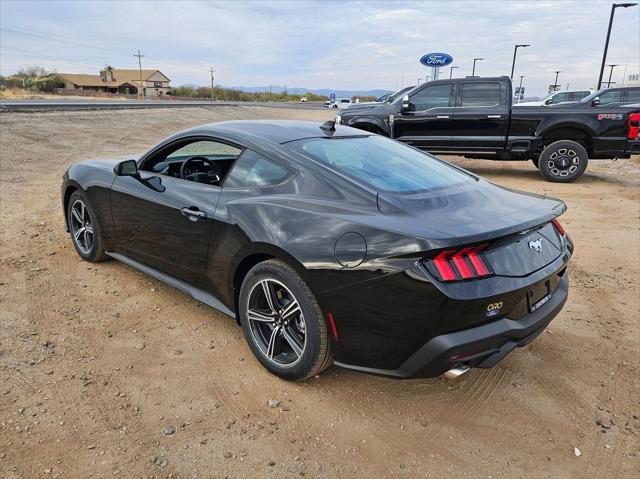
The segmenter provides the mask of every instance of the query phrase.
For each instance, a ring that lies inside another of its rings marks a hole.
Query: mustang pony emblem
[[[542,253],[542,238],[538,238],[540,239],[529,241],[528,245],[530,249],[534,250],[538,253]]]

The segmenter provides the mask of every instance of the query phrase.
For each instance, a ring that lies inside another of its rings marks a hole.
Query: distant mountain
[[[382,89],[362,90],[356,90],[320,89],[311,89],[294,87],[292,88],[287,88],[287,92],[291,94],[306,94],[311,93],[323,96],[328,96],[333,93],[338,97],[369,96],[378,97],[389,92],[389,90]],[[224,87],[251,93],[264,92],[280,93],[284,93],[284,87],[282,86],[272,85],[271,87],[267,86],[254,86],[250,87],[244,86],[238,86]],[[180,85],[182,86],[197,89],[201,85],[191,84]]]
[[[289,94],[304,94],[311,93],[323,96],[328,96],[333,93],[338,97],[369,96],[373,96],[378,97],[390,91],[383,89],[361,90],[345,90],[322,88],[324,89],[311,89],[296,87],[292,87],[286,89]],[[269,92],[269,86],[254,87],[240,86],[234,86],[229,88],[231,88],[247,92]],[[272,85],[270,88],[272,93],[281,93],[285,90],[283,86]]]

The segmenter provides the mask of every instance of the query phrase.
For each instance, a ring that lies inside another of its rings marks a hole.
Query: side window
[[[635,103],[640,102],[640,88],[629,88],[627,91],[627,101],[630,103]]]
[[[177,178],[218,186],[225,177],[238,157],[242,154],[242,149],[220,141],[186,139],[177,141],[157,152],[145,161],[142,169],[148,171]]]
[[[438,107],[449,107],[449,103],[453,85],[451,84],[441,84],[427,87],[411,96],[410,101],[413,104],[415,111],[423,111]]]
[[[591,93],[588,91],[579,91],[572,93],[572,94],[570,98],[573,101],[579,101],[589,95]]]
[[[563,92],[565,93],[559,93],[553,96],[553,104],[557,104],[563,102],[569,101],[571,95],[567,92]]]
[[[209,159],[214,159],[217,157],[232,157],[237,158],[240,154],[242,150],[233,146],[224,143],[206,140],[192,142],[185,145],[166,156],[166,159],[172,159],[182,157],[190,157],[195,156],[212,157]]]
[[[613,90],[611,91],[607,91],[599,95],[600,103],[602,105],[614,102],[619,102],[623,101],[622,98],[622,90]]]
[[[475,82],[471,83],[464,83],[462,87],[462,107],[497,106],[500,102],[500,83],[496,82]],[[554,104],[556,101],[554,97]]]
[[[280,183],[291,174],[289,171],[283,167],[250,150],[245,150],[235,164],[224,183],[224,187],[236,188],[266,186]]]

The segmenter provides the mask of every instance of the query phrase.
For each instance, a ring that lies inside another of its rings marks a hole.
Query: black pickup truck
[[[597,96],[590,98],[588,103],[566,104],[512,108],[512,84],[508,77],[485,78],[471,77],[427,82],[391,102],[350,107],[338,114],[335,122],[385,135],[431,153],[458,154],[471,158],[502,160],[532,160],[547,180],[557,182],[571,182],[581,176],[587,168],[588,159],[628,158],[631,154],[640,154],[640,103],[630,101],[631,105],[613,105],[601,104]]]

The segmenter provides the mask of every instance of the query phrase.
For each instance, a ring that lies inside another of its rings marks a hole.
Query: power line
[[[20,49],[9,47],[2,45],[2,52],[8,51],[25,55],[36,57],[41,59],[45,59],[57,61],[63,61],[76,63],[90,66],[95,67],[99,64],[95,63],[90,63],[83,61],[75,60],[67,58],[57,57],[44,54],[35,53]]]

